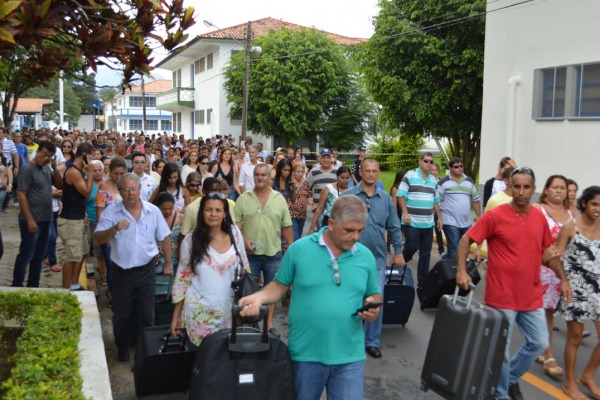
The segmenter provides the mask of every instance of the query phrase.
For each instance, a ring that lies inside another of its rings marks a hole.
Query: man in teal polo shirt
[[[420,157],[418,169],[407,171],[402,181],[397,193],[401,208],[403,218],[401,222],[405,236],[405,243],[403,255],[406,262],[410,261],[415,253],[419,251],[418,271],[417,275],[418,285],[422,285],[429,271],[430,255],[433,238],[434,212],[438,217],[438,229],[442,231],[443,225],[439,205],[439,198],[436,179],[430,172],[434,161],[432,153],[426,152]]]
[[[241,315],[257,315],[260,305],[276,303],[293,284],[289,315],[289,339],[288,344],[294,367],[297,400],[319,399],[325,387],[328,400],[359,400],[363,398],[364,363],[365,359],[363,321],[375,321],[379,314],[379,307],[355,314],[356,310],[365,303],[382,301],[375,258],[369,249],[357,242],[365,226],[368,212],[364,202],[354,195],[341,196],[333,205],[327,227],[294,243],[287,251],[274,280],[262,290],[239,301],[239,306],[246,306]]]
[[[289,246],[293,241],[292,221],[287,203],[284,197],[279,193],[271,188],[271,180],[267,164],[258,164],[254,169],[254,175],[255,187],[251,190],[243,193],[238,199],[234,210],[235,218],[242,232],[249,262],[251,271],[255,279],[259,281],[262,272],[263,282],[266,286],[273,278],[281,261],[281,235]],[[279,337],[279,335],[272,325],[274,310],[274,305],[269,306],[268,328],[271,333]]]

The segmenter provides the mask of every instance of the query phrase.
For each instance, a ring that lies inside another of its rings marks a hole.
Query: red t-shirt
[[[509,204],[503,204],[488,212],[484,213],[480,220],[467,232],[470,238],[479,244],[487,239],[488,251],[488,265],[484,300],[486,304],[496,307],[520,311],[527,311],[543,307],[542,296],[543,292],[540,280],[540,268],[543,251],[554,242],[546,220],[541,211],[535,208],[531,207],[525,216],[511,208]]]

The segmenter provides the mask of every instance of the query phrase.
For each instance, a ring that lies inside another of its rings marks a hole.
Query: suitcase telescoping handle
[[[390,272],[387,279],[387,284],[390,284],[392,278],[394,267],[396,267],[396,264],[392,263],[390,267]],[[402,274],[400,280],[400,284],[403,284],[406,273],[406,272],[408,265],[406,264],[404,264],[404,266]]]
[[[474,291],[476,287],[472,282],[469,282],[469,286],[470,290],[467,299],[466,309],[470,308]],[[460,289],[458,285],[456,285],[454,295],[452,300],[452,304],[456,304],[456,301],[458,297],[459,289]]]
[[[229,350],[235,352],[242,352],[251,353],[268,351],[270,347],[269,337],[267,325],[268,307],[264,305],[260,306],[259,315],[263,317],[263,326],[262,333],[259,329],[254,329],[254,332],[246,332],[238,333],[237,328],[238,318],[240,318],[240,313],[244,308],[236,305],[235,305],[232,308],[232,327],[229,339]]]

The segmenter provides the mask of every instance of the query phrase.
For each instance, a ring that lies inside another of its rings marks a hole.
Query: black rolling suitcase
[[[175,337],[170,335],[170,326],[155,326],[145,328],[140,336],[137,346],[133,370],[134,374],[135,390],[138,397],[142,396],[186,391],[189,387],[189,382],[196,349],[187,342],[187,335]]]
[[[262,330],[250,327],[236,327],[241,308],[235,305],[232,310],[232,329],[221,330],[205,337],[201,343],[195,357],[192,372],[189,398],[195,400],[295,400],[295,392],[293,366],[287,347],[281,340],[268,334],[266,326],[267,306],[260,307],[264,317]]]
[[[415,295],[414,282],[411,270],[405,265],[403,269],[397,268],[393,265],[386,268],[386,283],[383,294],[383,311],[382,324],[402,324],[403,326],[407,323],[413,307]]]
[[[474,285],[467,298],[458,296],[458,288],[456,288],[454,296],[444,295],[440,301],[430,338],[421,377],[421,389],[425,391],[430,389],[446,399],[457,400],[470,400],[493,399],[500,375],[505,349],[508,331],[508,320],[501,310],[474,302],[472,300]]]
[[[456,277],[457,267],[456,259],[442,259],[436,263],[427,275],[422,285],[416,289],[420,304],[421,311],[427,308],[437,308],[442,295],[452,294],[456,287]],[[478,284],[481,279],[480,275],[477,269],[478,265],[474,260],[468,260],[467,265],[467,271],[475,285]],[[466,296],[468,291],[461,290],[459,293],[460,296]]]
[[[174,305],[172,302],[172,288],[175,277],[161,274],[157,274],[155,280],[155,309],[154,314],[155,318],[154,322],[154,326],[167,325],[171,324],[174,309]],[[137,302],[134,300],[132,315],[130,323],[130,340],[132,344],[136,344],[138,340],[139,329],[137,323]]]

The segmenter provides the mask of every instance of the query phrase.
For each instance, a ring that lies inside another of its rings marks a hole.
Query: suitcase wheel
[[[402,327],[405,327],[406,323],[404,323],[403,322]]]
[[[420,390],[424,392],[426,392],[430,389],[429,388],[424,380],[423,381],[422,379],[421,384]]]

